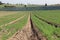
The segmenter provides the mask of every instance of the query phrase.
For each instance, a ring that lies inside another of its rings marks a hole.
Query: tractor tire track
[[[6,26],[12,24],[16,23],[18,21],[24,17],[26,16],[24,14],[24,16],[17,18],[17,19],[5,24],[1,25],[0,27]]]

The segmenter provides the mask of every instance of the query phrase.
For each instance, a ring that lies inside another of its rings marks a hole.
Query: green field
[[[57,36],[60,36],[60,26],[56,28],[54,25],[51,25],[41,20],[35,16],[33,15],[37,15],[39,17],[44,19],[45,20],[55,23],[60,24],[60,10],[44,10],[46,11],[42,10],[44,11],[40,10],[42,11],[35,11],[31,12],[34,13],[32,15],[32,19],[35,24],[36,24],[38,29],[43,33],[45,37],[47,37],[48,40],[60,40],[60,37]]]
[[[12,36],[14,33],[21,29],[26,24],[27,21],[27,18],[28,18],[28,12],[25,12],[25,11],[23,12],[22,11],[16,11],[16,12],[14,11],[12,12],[9,11],[8,13],[7,11],[2,11],[4,15],[6,13],[8,14],[9,13],[9,15],[2,16],[0,17],[0,38],[1,40],[5,40],[8,39],[10,36]],[[13,21],[21,17],[24,16],[24,17],[19,20],[18,21],[12,24],[8,24],[8,23]],[[6,27],[5,24],[8,24]],[[1,12],[0,14],[2,14]],[[1,26],[2,24],[3,26]],[[4,13],[4,12],[6,12]],[[12,14],[11,13],[12,13]],[[25,16],[24,15],[25,15]]]
[[[60,40],[60,26],[56,27],[53,25],[47,23],[48,23],[40,19],[39,18],[41,18],[52,23],[59,24],[60,25],[60,10],[39,10],[39,11],[0,11],[0,40],[6,40],[13,36],[14,33],[15,34],[18,30],[21,30],[23,28],[23,26],[25,26],[28,20],[28,16],[29,16],[29,14],[31,14],[31,18],[33,22],[41,33],[47,38],[47,40]],[[37,18],[36,16],[38,16]],[[19,19],[20,17],[21,19]],[[35,16],[35,15],[37,15]],[[38,18],[38,17],[40,17]],[[16,20],[16,21],[15,21]],[[28,29],[27,30],[28,30]]]
[[[45,10],[41,11],[34,11],[33,13],[44,19],[55,23],[60,24],[60,18],[59,20],[60,16],[60,10]]]

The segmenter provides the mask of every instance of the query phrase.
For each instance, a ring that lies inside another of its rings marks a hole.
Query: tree
[[[47,3],[45,3],[45,6],[47,6]]]
[[[26,5],[23,6],[26,7]]]
[[[0,0],[0,5],[2,5],[3,4]]]

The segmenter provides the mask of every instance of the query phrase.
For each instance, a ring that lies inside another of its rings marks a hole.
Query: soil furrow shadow
[[[35,29],[34,28],[31,18],[30,19],[31,25],[33,33],[36,35],[38,40],[42,40],[38,37],[38,35]]]
[[[46,22],[46,23],[56,27],[56,28],[59,27],[60,27],[60,24],[54,23],[49,21],[37,16],[38,15],[33,15],[44,22]]]

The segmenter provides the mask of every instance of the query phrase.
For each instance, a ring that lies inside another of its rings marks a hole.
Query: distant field
[[[18,13],[19,12],[11,11],[0,11],[0,17],[10,15]]]

